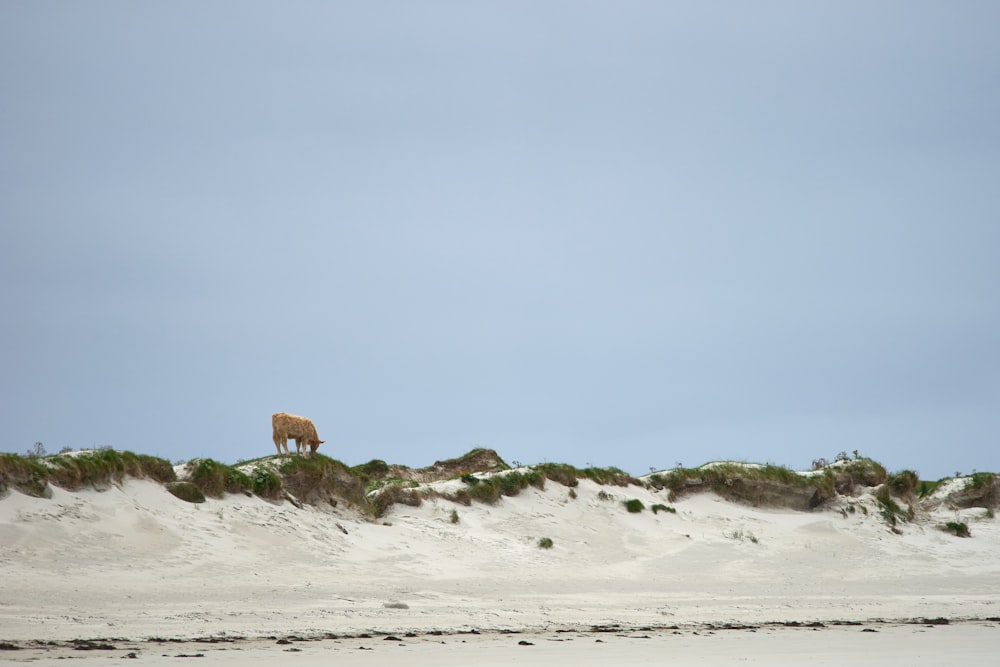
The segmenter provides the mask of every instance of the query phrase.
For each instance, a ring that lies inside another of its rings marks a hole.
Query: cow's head
[[[308,444],[310,448],[310,454],[314,454],[318,448],[324,441],[320,440],[309,440]]]

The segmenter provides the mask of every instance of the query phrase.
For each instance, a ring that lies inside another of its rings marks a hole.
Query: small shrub
[[[544,489],[545,477],[534,470],[526,470],[525,472],[515,471],[494,476],[490,480],[499,486],[503,495],[508,496],[514,496],[519,495],[520,491],[530,486],[540,489]]]
[[[48,483],[49,471],[47,467],[36,458],[25,457],[15,454],[0,454],[0,494],[2,494],[11,486],[30,496],[39,497],[51,497],[51,492]]]
[[[579,483],[578,478],[583,474],[571,465],[565,464],[545,463],[534,467],[536,471],[548,479],[568,487],[576,487]]]
[[[962,522],[954,521],[945,523],[944,530],[951,533],[956,536],[964,538],[971,537],[971,533],[966,523]]]
[[[656,514],[661,511],[664,511],[669,513],[676,514],[676,509],[673,507],[661,504],[654,504],[651,508],[654,514]]]
[[[494,483],[492,479],[488,480],[482,480],[477,484],[465,490],[469,497],[473,500],[491,505],[496,504],[500,499],[502,494],[499,486]]]
[[[468,489],[461,489],[451,494],[442,496],[453,502],[459,503],[465,506],[471,506],[472,502],[472,496]]]
[[[198,486],[190,482],[175,482],[167,485],[167,490],[176,497],[186,502],[193,503],[204,503],[206,500],[206,496]]]
[[[754,544],[759,544],[759,539],[752,532],[740,530],[736,530],[726,535],[726,537],[738,541],[748,541]]]
[[[944,480],[932,481],[923,480],[918,483],[917,492],[918,497],[923,498],[930,496],[940,484]]]
[[[404,482],[393,482],[368,495],[368,511],[376,518],[382,517],[389,508],[395,504],[417,507],[423,503],[423,497],[419,492],[411,491],[411,487]]]
[[[368,513],[374,509],[368,503],[367,490],[367,478],[353,471],[341,462],[318,453],[313,453],[310,457],[291,456],[281,463],[279,471],[284,489],[296,497],[306,502],[315,502],[336,497]]]
[[[551,549],[553,546],[553,541],[547,537],[543,537],[538,541],[538,546],[543,549]]]
[[[457,510],[452,510],[450,517],[450,522],[453,524],[458,524],[459,522],[459,516],[457,512]]]
[[[281,478],[272,470],[263,466],[259,466],[254,469],[250,479],[251,488],[256,495],[264,498],[275,499],[281,497],[282,493]]]
[[[668,499],[672,502],[678,497],[687,493],[711,491],[728,500],[755,506],[789,507],[804,510],[813,509],[834,497],[834,473],[829,469],[822,474],[806,477],[784,467],[774,465],[758,466],[727,462],[707,465],[692,469],[679,468],[651,476],[648,483],[657,490],[668,490]]]
[[[645,508],[644,504],[638,499],[629,499],[624,502],[625,507],[629,513],[638,513],[642,512]]]
[[[366,463],[355,467],[350,470],[353,472],[371,478],[381,478],[386,476],[389,472],[389,466],[384,460],[374,459]]]
[[[221,497],[226,493],[240,493],[248,491],[252,488],[252,482],[246,474],[235,468],[215,461],[211,459],[199,459],[194,462],[189,481],[201,489],[206,496],[215,497]]]
[[[176,474],[172,465],[168,460],[153,456],[138,454],[136,457],[141,467],[143,475],[156,481],[162,483],[167,483],[176,481]]]
[[[875,497],[880,507],[882,517],[891,527],[895,527],[899,520],[907,521],[912,520],[914,513],[912,506],[909,506],[907,510],[903,510],[895,500],[891,497],[888,485],[884,485],[876,492]]]
[[[605,501],[609,501],[614,500],[614,496],[608,493],[602,489],[598,492],[597,497],[600,500]]]
[[[917,493],[920,483],[917,473],[911,470],[904,470],[888,476],[886,483],[894,494],[899,497],[910,498]]]
[[[569,498],[575,500],[578,496],[575,490],[576,489],[570,488],[568,495],[569,495]]]
[[[633,484],[642,487],[642,483],[636,478],[615,467],[601,468],[588,467],[581,471],[581,476],[585,477],[601,485],[609,485],[625,487]]]
[[[461,476],[461,481],[466,484],[472,486],[479,484],[481,480],[473,474],[465,474]]]

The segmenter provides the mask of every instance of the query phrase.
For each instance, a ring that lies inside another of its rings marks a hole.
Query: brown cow
[[[315,426],[309,419],[286,413],[280,412],[272,415],[273,438],[279,457],[282,453],[282,446],[285,454],[289,455],[287,441],[290,437],[295,440],[297,454],[308,455],[305,449],[308,444],[311,453],[315,453],[319,445],[325,441],[319,440]]]

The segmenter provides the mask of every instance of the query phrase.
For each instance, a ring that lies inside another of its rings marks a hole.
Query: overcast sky
[[[483,445],[509,461],[612,465],[634,473],[725,458],[808,468],[814,459],[856,449],[892,469],[915,468],[925,479],[1000,467],[1000,4],[993,2],[626,2],[248,2],[0,2],[0,413],[3,451],[109,446],[180,460],[203,455],[227,462],[272,454],[270,414],[282,410],[311,417],[325,443],[319,451],[352,465],[375,458],[420,467]]]

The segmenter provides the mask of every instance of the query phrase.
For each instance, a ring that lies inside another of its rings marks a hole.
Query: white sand
[[[944,657],[946,647],[962,647],[962,664],[971,664],[969,655],[1000,651],[1000,630],[995,622],[953,623],[949,626],[877,625],[878,632],[862,633],[859,626],[829,626],[830,621],[907,621],[920,618],[981,619],[1000,616],[1000,527],[980,509],[954,511],[941,507],[892,532],[867,498],[852,499],[856,512],[761,510],[727,502],[707,493],[669,503],[664,495],[636,487],[602,487],[582,480],[572,500],[567,488],[553,482],[491,506],[428,501],[419,507],[394,506],[381,523],[369,523],[343,509],[292,506],[239,495],[195,505],[181,502],[156,483],[131,480],[106,492],[55,490],[52,499],[31,498],[14,491],[0,500],[0,641],[228,637],[248,638],[393,633],[406,641],[342,639],[307,643],[295,656],[301,662],[337,650],[340,664],[374,664],[390,650],[411,660],[430,654],[426,664],[499,664],[503,662],[570,660],[591,665],[612,649],[616,665],[667,655],[718,656],[720,660],[759,653],[767,664],[800,664],[803,653],[816,657],[825,642],[862,651],[849,664],[869,664],[867,656],[911,655],[925,644]],[[217,662],[284,651],[268,640],[242,642],[240,651],[199,644]],[[758,624],[790,621],[827,623],[822,629],[764,627],[757,631],[711,631],[705,624]],[[973,538],[959,539],[936,527],[957,517],[969,524]],[[629,639],[613,633],[569,633],[594,626],[619,626],[625,635],[649,635],[650,639]],[[625,498],[640,498],[648,510],[630,515],[621,504]],[[144,643],[143,659],[181,652]],[[119,660],[119,652],[76,652],[93,661]],[[655,502],[673,506],[677,514],[648,511]],[[552,550],[536,546],[540,537],[552,538]],[[506,636],[492,631],[507,629],[535,634]],[[473,629],[485,631],[479,636],[452,634]],[[527,636],[535,646],[516,645]]]

